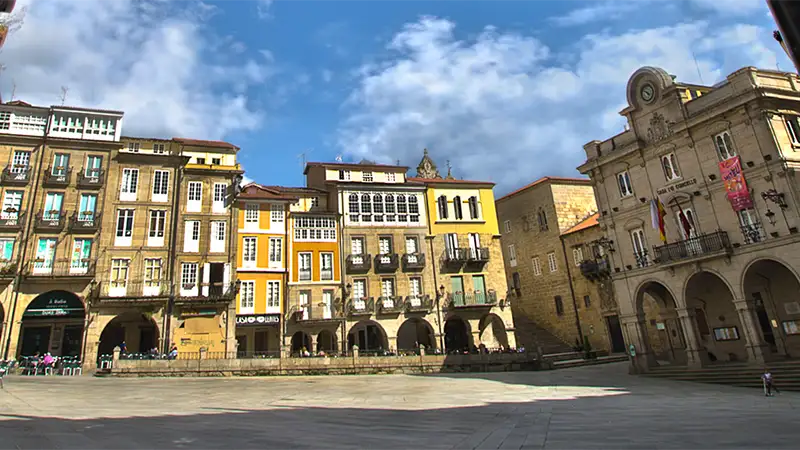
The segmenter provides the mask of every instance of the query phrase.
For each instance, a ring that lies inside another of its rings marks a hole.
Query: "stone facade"
[[[748,361],[756,364],[797,354],[800,349],[800,285],[797,274],[800,269],[799,206],[800,193],[795,175],[799,157],[800,80],[797,75],[752,68],[741,68],[713,87],[683,84],[659,68],[645,67],[632,74],[627,87],[628,106],[620,113],[628,120],[628,130],[605,141],[592,141],[584,146],[588,160],[578,169],[592,178],[600,211],[599,225],[616,250],[611,254],[613,282],[627,342],[635,345],[637,367],[642,370],[657,364],[686,364],[694,366],[723,361]],[[659,220],[658,201],[663,205],[664,242],[652,223]]]

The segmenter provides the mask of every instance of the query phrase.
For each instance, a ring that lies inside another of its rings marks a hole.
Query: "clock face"
[[[654,97],[654,87],[650,84],[645,84],[641,89],[640,95],[643,100],[648,103],[652,101]]]

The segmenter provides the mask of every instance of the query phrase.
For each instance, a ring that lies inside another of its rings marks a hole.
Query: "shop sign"
[[[660,196],[669,193],[677,191],[687,187],[693,186],[697,184],[697,178],[692,178],[672,185],[663,187],[657,190],[657,194]]]
[[[259,326],[278,325],[280,322],[280,314],[259,314],[255,315],[237,315],[236,320],[236,325],[241,327],[242,326]]]
[[[72,293],[64,291],[51,291],[40,295],[32,301],[24,313],[23,317],[51,317],[55,318],[74,317],[84,317],[84,310],[82,302]]]

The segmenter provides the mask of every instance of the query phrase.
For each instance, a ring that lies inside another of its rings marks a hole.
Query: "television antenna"
[[[61,94],[59,97],[61,101],[61,106],[64,106],[67,96],[69,89],[69,88],[65,86],[61,86]]]

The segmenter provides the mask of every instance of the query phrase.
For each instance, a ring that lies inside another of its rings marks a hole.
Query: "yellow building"
[[[236,335],[239,356],[278,356],[281,350],[283,301],[288,281],[287,263],[289,254],[286,244],[289,240],[287,218],[290,204],[296,202],[297,198],[274,189],[252,183],[244,187],[237,200],[239,212],[238,217],[238,228],[237,276],[240,283],[236,306]]]

